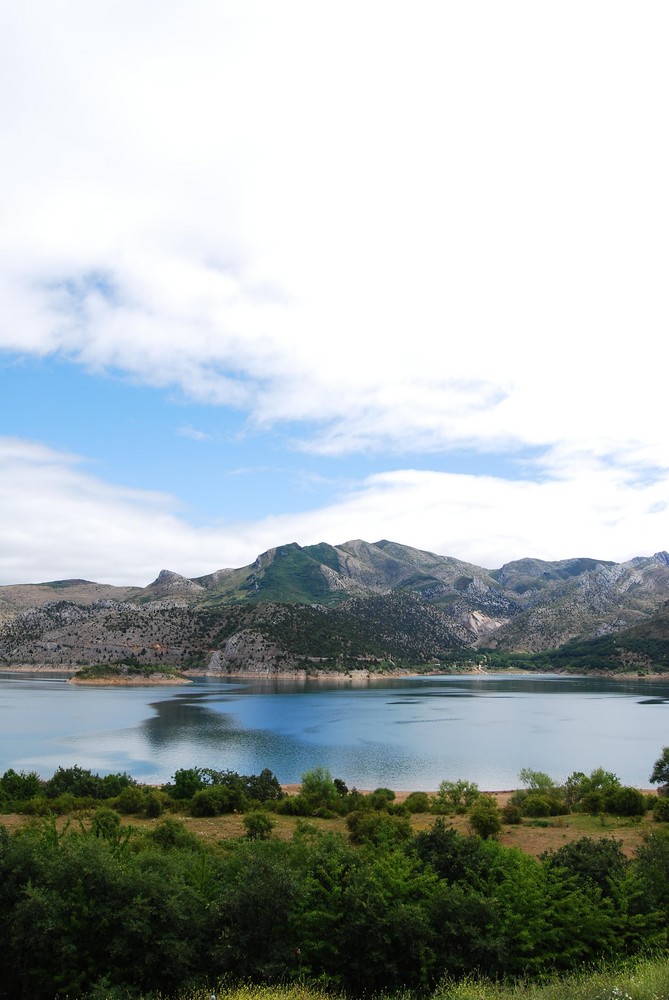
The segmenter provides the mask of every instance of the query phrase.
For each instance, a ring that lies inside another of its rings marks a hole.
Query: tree
[[[173,785],[164,786],[165,790],[175,799],[182,800],[190,799],[194,796],[196,792],[204,788],[207,783],[204,779],[204,771],[200,768],[191,768],[187,769],[178,769],[173,776]]]
[[[659,794],[664,795],[669,794],[669,747],[664,747],[660,756],[656,761],[649,779],[651,783],[659,785]]]
[[[588,883],[599,888],[603,896],[613,895],[613,887],[622,880],[629,864],[621,849],[623,843],[610,838],[593,839],[587,836],[552,851],[542,854],[542,860],[549,869],[564,868],[570,875],[577,876],[580,884]]]
[[[4,773],[0,779],[0,789],[5,792],[6,796],[9,800],[26,800],[38,796],[40,792],[40,781],[36,772],[31,772],[27,773],[23,772],[17,773],[11,768]]]
[[[342,798],[329,770],[323,767],[318,767],[303,774],[300,792],[300,796],[308,805],[312,813],[318,810],[324,810],[336,813],[342,810]]]
[[[556,786],[552,778],[544,772],[536,771],[529,768],[522,768],[519,774],[520,781],[531,791],[542,792],[550,792],[555,790]]]
[[[480,794],[477,784],[460,779],[456,781],[441,781],[433,806],[434,811],[438,813],[465,812],[476,800]]]

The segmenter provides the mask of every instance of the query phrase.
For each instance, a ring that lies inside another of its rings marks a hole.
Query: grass
[[[669,961],[665,959],[645,959],[631,965],[599,970],[588,970],[563,977],[556,977],[544,982],[519,983],[511,985],[499,985],[469,977],[457,983],[443,983],[432,994],[433,1000],[669,1000]]]
[[[501,845],[518,848],[535,857],[585,836],[593,838],[610,837],[622,842],[622,850],[630,858],[641,845],[645,834],[661,829],[666,825],[656,823],[649,812],[641,821],[607,815],[601,817],[576,814],[545,819],[538,826],[536,820],[524,819],[519,826],[504,826],[498,839]],[[246,836],[242,814],[232,814],[203,818],[177,813],[171,815],[183,822],[187,829],[211,844]],[[304,822],[297,817],[274,815],[276,825],[271,836],[283,840],[292,840],[298,823]],[[307,820],[310,825],[324,831],[338,832],[347,837],[348,833],[345,817],[323,819],[314,817]],[[32,817],[13,814],[0,815],[0,822],[11,832],[34,822]],[[417,832],[431,828],[437,817],[428,813],[411,815],[412,829]],[[160,819],[147,819],[130,815],[123,818],[123,822],[140,831],[152,828]],[[445,816],[447,824],[466,836],[470,833],[468,818],[464,816]],[[76,813],[72,818],[75,823],[88,814]],[[57,819],[58,826],[67,824],[67,816]],[[499,793],[501,798],[509,793]]]
[[[647,958],[629,964],[600,969],[592,969],[567,976],[554,977],[542,982],[521,982],[510,984],[500,984],[468,976],[459,982],[443,981],[426,997],[422,994],[422,1000],[669,1000],[669,960]],[[246,984],[235,986],[223,985],[180,993],[179,1000],[287,1000],[345,1000],[344,996],[330,993],[318,988],[299,983],[288,986],[273,986]],[[378,1000],[418,1000],[417,995],[408,990],[392,996],[377,997]],[[95,1000],[107,1000],[99,992]]]

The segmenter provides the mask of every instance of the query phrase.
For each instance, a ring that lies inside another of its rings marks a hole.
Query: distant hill
[[[612,663],[612,669],[643,662],[664,663],[666,602],[669,597],[669,556],[665,551],[619,564],[586,557],[551,562],[532,559],[517,560],[493,570],[385,540],[373,543],[355,539],[337,546],[285,544],[264,552],[249,566],[224,569],[192,580],[165,569],[146,587],[116,587],[80,580],[0,587],[0,662],[73,666],[134,658],[138,663],[261,671],[316,667],[437,666],[484,651],[496,661],[515,654],[541,654],[540,662]]]
[[[572,641],[553,651],[548,651],[541,655],[541,662],[553,669],[565,669],[588,673],[600,670],[641,674],[650,673],[669,672],[669,600],[647,621],[628,629],[589,640]]]

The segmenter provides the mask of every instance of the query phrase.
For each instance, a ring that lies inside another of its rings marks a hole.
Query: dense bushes
[[[537,860],[496,842],[494,835],[504,817],[494,800],[465,783],[445,783],[436,797],[416,792],[414,806],[438,810],[432,826],[416,835],[391,790],[381,788],[366,797],[319,768],[304,775],[300,796],[284,797],[272,772],[250,777],[212,769],[184,769],[162,790],[143,788],[118,775],[110,782],[76,768],[59,770],[56,784],[40,782],[35,803],[88,803],[90,809],[65,829],[49,816],[10,837],[0,826],[0,998],[49,1000],[53,997],[121,996],[126,989],[168,997],[183,989],[221,980],[289,981],[314,980],[331,989],[355,994],[430,989],[439,981],[481,974],[495,978],[542,975],[551,969],[568,970],[609,955],[666,948],[669,916],[669,834],[658,827],[631,861],[614,840],[583,838]],[[244,809],[244,833],[236,840],[208,846],[170,814],[145,831],[133,830],[121,814],[147,814],[150,802],[159,812],[173,808],[205,815],[234,807]],[[597,793],[625,808],[640,804],[611,774],[594,773],[570,778],[568,791],[531,775],[519,806],[541,799],[579,806],[586,795]],[[319,831],[307,822],[297,823],[291,842],[274,838],[271,810],[284,811],[291,802],[306,814],[346,815],[347,835]],[[0,781],[4,794],[35,790],[35,777],[7,772]],[[463,837],[445,819],[441,811],[464,809],[477,836]],[[106,799],[90,794],[101,787],[118,793]],[[76,799],[73,787],[87,793]]]
[[[150,834],[125,836],[113,812],[103,806],[87,828],[59,835],[51,822],[13,837],[0,836],[0,928],[4,946],[0,958],[0,997],[15,998],[84,997],[103,977],[111,988],[125,986],[170,996],[177,989],[218,979],[287,980],[310,979],[353,994],[430,987],[443,978],[480,973],[495,977],[568,969],[616,950],[632,952],[665,945],[669,909],[666,889],[669,867],[666,837],[648,843],[636,861],[625,861],[614,842],[576,842],[540,861],[489,840],[462,837],[437,818],[433,828],[415,837],[365,837],[359,849],[339,835],[300,830],[292,842],[243,838],[223,849],[206,848],[173,817],[160,822]],[[364,818],[379,830],[389,823],[398,830],[398,818],[370,809]]]

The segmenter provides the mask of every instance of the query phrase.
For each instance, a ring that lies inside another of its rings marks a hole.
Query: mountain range
[[[298,669],[406,668],[441,669],[469,663],[518,664],[543,668],[651,670],[669,668],[669,553],[662,551],[622,563],[586,558],[546,561],[526,558],[492,570],[383,539],[375,544],[356,539],[340,545],[282,545],[264,552],[249,566],[224,569],[192,579],[164,569],[147,587],[119,587],[76,579],[0,587],[0,663],[72,667],[92,663],[134,662],[197,669],[270,673]]]

